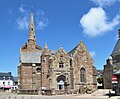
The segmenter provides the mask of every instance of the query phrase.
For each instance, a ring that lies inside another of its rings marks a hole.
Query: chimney
[[[7,72],[10,74],[11,76],[11,72]]]

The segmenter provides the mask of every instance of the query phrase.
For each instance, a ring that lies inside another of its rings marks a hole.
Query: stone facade
[[[118,40],[115,46],[111,55],[112,58],[107,60],[107,62],[105,66],[104,64],[103,78],[104,84],[104,88],[113,88],[111,89],[115,90],[116,94],[120,95],[120,28],[118,31],[118,36],[119,34]],[[114,77],[113,79],[111,78]]]
[[[104,89],[111,89],[112,87],[112,80],[113,70],[113,66],[112,59],[107,59],[106,61],[106,65],[104,65],[103,76],[103,81]]]
[[[30,31],[28,41],[20,50],[20,62],[18,68],[19,89],[20,91],[31,90],[44,90],[44,91],[48,90],[52,91],[53,94],[75,93],[85,93],[88,88],[91,89],[92,92],[96,90],[96,77],[93,75],[96,73],[96,69],[93,65],[94,62],[89,52],[83,42],[84,41],[80,41],[80,43],[73,49],[69,52],[66,52],[61,46],[57,51],[49,50],[46,43],[43,49],[39,46],[37,45],[35,35],[34,29],[34,25],[33,14],[31,14],[30,25]]]

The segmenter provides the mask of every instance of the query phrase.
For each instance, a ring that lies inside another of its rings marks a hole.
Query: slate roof
[[[76,49],[79,45],[79,44],[69,52],[68,53],[69,55],[73,54],[72,55],[75,53]]]
[[[18,77],[13,77],[14,81],[14,82],[18,82]]]
[[[1,73],[0,71],[0,80],[5,80],[3,79],[8,80],[13,80],[13,77],[10,72],[6,73]]]
[[[119,38],[117,42],[111,55],[113,56],[116,55],[120,55],[120,40]]]
[[[97,70],[97,75],[102,75],[103,74],[103,70]]]
[[[53,55],[58,51],[53,50],[50,50],[51,54]]]
[[[118,71],[113,74],[115,75],[120,75],[120,68]]]

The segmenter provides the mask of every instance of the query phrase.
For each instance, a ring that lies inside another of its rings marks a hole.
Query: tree
[[[98,76],[97,81],[99,84],[103,83],[103,77],[102,76]]]

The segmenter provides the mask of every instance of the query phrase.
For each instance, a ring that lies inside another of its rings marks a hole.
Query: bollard
[[[16,95],[14,98],[15,99],[17,99]]]
[[[23,95],[22,98],[23,99],[24,99]]]
[[[33,99],[32,95],[31,98],[32,99]]]

